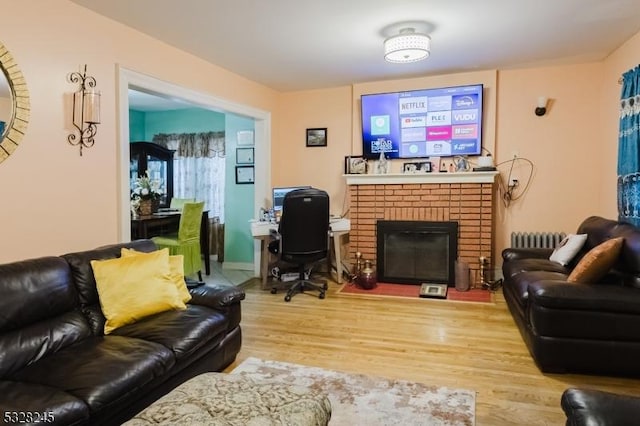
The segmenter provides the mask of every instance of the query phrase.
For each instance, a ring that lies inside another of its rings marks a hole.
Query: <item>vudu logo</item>
[[[454,120],[459,121],[471,121],[476,119],[477,117],[477,113],[475,112],[458,112],[453,114]]]
[[[453,124],[459,124],[474,123],[478,121],[478,109],[461,109],[452,111]]]

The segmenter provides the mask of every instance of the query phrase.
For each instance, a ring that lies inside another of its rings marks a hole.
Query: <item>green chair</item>
[[[187,202],[183,206],[177,234],[153,237],[152,239],[159,249],[168,248],[171,255],[184,255],[184,270],[185,278],[197,272],[199,281],[202,281],[202,264],[200,242],[200,235],[202,215],[204,207],[204,202],[191,203]]]
[[[173,197],[170,202],[170,208],[173,209],[182,209],[185,203],[189,202],[190,203],[195,203],[197,199],[193,198],[177,198]]]

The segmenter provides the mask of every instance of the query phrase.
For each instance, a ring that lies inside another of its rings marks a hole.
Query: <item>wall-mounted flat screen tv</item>
[[[382,151],[387,158],[417,158],[465,155],[480,155],[482,146],[483,84],[376,94],[366,94],[361,96],[363,154],[364,158],[379,158]]]

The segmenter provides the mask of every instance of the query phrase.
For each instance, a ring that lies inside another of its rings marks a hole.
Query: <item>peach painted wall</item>
[[[499,162],[507,161],[515,155],[534,162],[533,175],[527,192],[517,190],[515,195],[522,198],[511,202],[509,206],[499,203],[496,216],[497,254],[505,247],[510,245],[510,235],[512,231],[536,232],[541,231],[555,231],[574,232],[581,221],[589,215],[602,214],[604,210],[600,198],[603,171],[616,166],[601,155],[606,151],[615,150],[615,135],[605,139],[601,133],[602,63],[592,63],[580,65],[500,71],[499,76],[497,140],[497,158]],[[522,160],[515,163],[513,176],[518,179],[522,190],[526,186],[529,169]],[[534,114],[537,98],[542,95],[550,99],[547,115],[539,117]],[[499,167],[505,183],[511,165],[507,163]]]
[[[346,189],[342,176],[344,168],[344,156],[349,155],[351,143],[352,120],[351,87],[347,86],[330,89],[302,91],[281,94],[279,98],[278,119],[274,119],[274,130],[272,146],[272,169],[271,173],[273,186],[310,185],[327,191],[330,197],[330,209],[332,214],[342,214],[345,210]],[[306,128],[328,128],[327,147],[306,147]]]
[[[0,262],[81,250],[118,241],[118,180],[117,147],[118,142],[117,101],[117,65],[220,98],[268,111],[274,110],[277,100],[276,92],[101,16],[66,0],[24,0],[19,2],[3,2],[3,15],[19,18],[3,20],[2,42],[12,54],[23,73],[30,93],[31,119],[24,139],[13,155],[0,164],[0,186],[2,237],[0,248]],[[78,70],[82,64],[88,64],[88,73],[96,78],[98,90],[102,91],[102,112],[95,145],[80,157],[77,149],[67,144],[69,120],[67,98],[78,86],[66,82],[67,73]]]

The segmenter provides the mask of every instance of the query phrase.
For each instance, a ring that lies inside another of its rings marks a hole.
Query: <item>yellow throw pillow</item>
[[[577,283],[581,282],[586,283],[595,283],[605,276],[615,263],[621,251],[624,239],[620,237],[608,240],[591,249],[579,262],[568,277],[567,282]]]
[[[186,303],[190,301],[192,297],[188,290],[184,277],[184,259],[183,255],[169,255],[170,278],[176,287],[184,303]],[[149,253],[141,252],[131,249],[121,248],[121,257],[144,255]],[[168,252],[168,248],[163,249]]]
[[[96,283],[101,307],[106,320],[104,333],[108,334],[117,328],[133,323],[145,317],[161,312],[177,309],[187,309],[170,277],[168,251],[160,250],[144,256],[123,257],[99,261],[95,260],[91,261]]]

